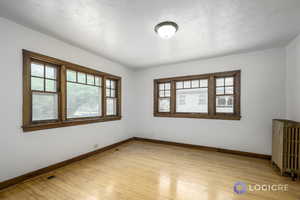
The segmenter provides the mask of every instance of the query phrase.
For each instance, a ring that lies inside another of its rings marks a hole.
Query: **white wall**
[[[137,84],[135,84],[136,96],[136,113],[137,117],[135,133],[141,137],[201,145],[265,154],[271,154],[271,130],[273,118],[285,118],[285,48],[278,48],[244,54],[223,57],[199,61],[188,62],[156,67],[135,72]],[[238,121],[203,119],[162,118],[157,117],[153,117],[153,79],[176,76],[189,75],[234,70],[241,69],[241,111],[242,119]]]
[[[0,95],[0,120],[1,124],[0,129],[0,181],[1,181],[30,172],[90,151],[94,150],[93,145],[97,144],[101,147],[132,137],[130,130],[130,114],[131,110],[130,105],[132,95],[132,72],[126,68],[120,65],[67,44],[48,36],[31,30],[2,18],[0,18],[0,58],[1,62]],[[21,128],[22,122],[22,48],[61,59],[106,72],[121,76],[123,89],[122,106],[123,119],[119,121],[108,122],[91,124],[69,127],[45,130],[35,132],[23,133]]]
[[[286,86],[287,96],[287,115],[290,120],[300,121],[300,35],[292,41],[286,48],[287,66],[287,74],[286,78],[287,82]]]

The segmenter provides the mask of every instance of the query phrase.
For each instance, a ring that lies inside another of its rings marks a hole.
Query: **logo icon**
[[[242,194],[246,192],[247,190],[247,185],[245,183],[241,182],[236,182],[234,185],[234,192],[238,194]]]

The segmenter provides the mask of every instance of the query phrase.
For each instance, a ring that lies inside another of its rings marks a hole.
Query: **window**
[[[219,113],[233,113],[234,111],[233,103],[234,101],[234,77],[225,77],[227,78],[221,77],[223,78],[217,78],[216,81],[216,112]]]
[[[121,119],[121,78],[113,75],[101,72],[67,62],[28,51],[23,49],[23,131],[30,131],[67,126],[89,123],[105,121],[117,120]]]
[[[102,115],[101,108],[102,103],[101,100],[102,92],[101,81],[101,77],[75,71],[67,70],[67,116],[68,119],[76,118],[93,117],[99,117]]]
[[[116,115],[117,113],[117,105],[116,90],[116,81],[108,79],[106,81],[106,114],[110,116]]]
[[[170,112],[170,100],[171,88],[170,83],[160,83],[159,86],[159,112]]]
[[[154,80],[154,116],[161,117],[172,117],[195,118],[224,119],[240,120],[240,71],[231,71],[229,72],[224,72],[208,74],[179,77],[159,79]]]
[[[197,80],[176,81],[176,102],[180,102],[176,105],[176,112],[181,113],[208,113],[208,80],[206,79],[201,79],[203,80],[195,79]]]
[[[32,107],[32,122],[51,121],[58,121],[58,99],[57,76],[57,66],[48,63],[35,60],[32,60],[30,67],[30,71],[31,93],[32,97],[31,101]]]

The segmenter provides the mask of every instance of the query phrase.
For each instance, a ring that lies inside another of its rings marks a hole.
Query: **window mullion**
[[[158,104],[159,98],[158,91],[159,93],[158,83],[155,79],[154,81],[154,85],[153,96],[154,96],[153,100],[154,114],[157,113],[158,113],[159,109],[158,111]]]
[[[234,114],[240,114],[240,93],[241,89],[240,86],[241,88],[240,81],[240,73],[237,73],[234,77]]]
[[[115,113],[119,116],[121,116],[122,111],[121,102],[121,97],[122,99],[121,94],[121,86],[122,88],[121,81],[119,80],[116,81],[115,95],[117,103],[117,113]]]
[[[104,75],[102,78],[102,116],[105,117],[106,117],[106,103],[107,105],[106,98],[106,78]]]
[[[215,115],[216,96],[215,91],[216,90],[215,83],[215,77],[212,75],[209,76],[208,89],[208,114],[211,115]]]
[[[172,80],[174,81],[171,81],[171,88],[170,101],[171,105],[170,106],[170,110],[171,114],[177,113],[176,112],[176,81]]]
[[[66,103],[66,86],[67,82],[66,77],[66,68],[63,64],[60,68],[59,73],[60,73],[59,78],[59,85],[60,97],[59,106],[60,112],[59,110],[60,120],[62,121],[66,121],[66,108],[67,110]]]
[[[44,62],[43,66],[44,70],[44,75],[43,73],[44,78],[43,76],[44,87],[44,91],[46,91],[46,66]]]

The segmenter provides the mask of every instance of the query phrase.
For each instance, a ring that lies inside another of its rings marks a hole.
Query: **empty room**
[[[300,200],[300,0],[71,0],[0,0],[0,53],[1,69],[0,88],[1,92],[0,105],[0,200],[7,200]]]

